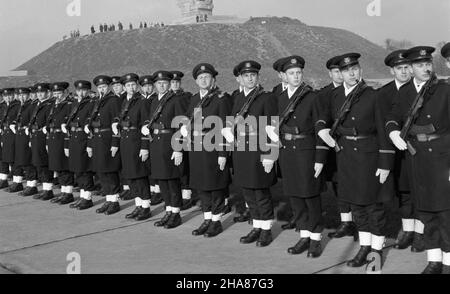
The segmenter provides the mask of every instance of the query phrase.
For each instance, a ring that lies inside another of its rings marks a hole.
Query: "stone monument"
[[[182,17],[185,22],[193,22],[191,23],[200,22],[207,22],[212,16],[212,12],[214,7],[213,0],[177,0],[178,6],[181,10]]]

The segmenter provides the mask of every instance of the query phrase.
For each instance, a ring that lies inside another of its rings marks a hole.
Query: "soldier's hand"
[[[388,170],[381,169],[377,169],[376,176],[380,178],[379,182],[381,183],[379,184],[384,184],[386,181],[390,173],[390,171]]]
[[[17,126],[13,125],[10,125],[9,127],[11,131],[15,134],[16,134],[16,130],[15,127]]]
[[[47,147],[45,147],[47,152],[48,152],[48,145],[45,146]]]
[[[140,152],[139,157],[141,158],[142,162],[144,162],[148,159],[149,155],[149,151],[144,149],[141,149]]]
[[[179,166],[182,162],[183,158],[183,153],[179,152],[173,152],[171,159],[171,160],[175,160],[174,161],[175,166]]]
[[[111,156],[114,158],[116,155],[119,149],[118,147],[111,147]]]
[[[29,130],[27,126],[24,131],[27,136],[29,136]],[[31,144],[31,143],[30,142],[30,144]],[[31,147],[31,146],[30,145],[30,147]]]
[[[46,135],[47,135],[47,129],[45,125],[42,129],[43,134]]]
[[[69,157],[69,149],[64,149],[64,153],[66,157]]]
[[[265,129],[266,132],[271,141],[278,143],[279,142],[279,138],[278,134],[276,134],[275,130],[277,129],[273,126],[266,126]]]
[[[91,147],[87,147],[86,150],[87,153],[89,158],[92,158],[93,154],[93,149]]]
[[[62,132],[65,134],[69,133],[68,132],[67,129],[67,125],[66,124],[62,124],[61,127]]]
[[[118,127],[118,123],[116,122],[112,124],[112,128],[113,134],[117,136],[119,134]]]
[[[180,132],[183,137],[187,137],[188,135],[188,130],[186,125],[184,125],[180,128]]]
[[[28,144],[29,148],[31,148],[32,147],[31,140]]]
[[[218,164],[221,171],[223,171],[225,168],[227,159],[224,157],[219,157],[218,160]]]
[[[314,177],[317,178],[319,177],[323,169],[324,165],[323,163],[315,163],[314,167],[315,173]]]
[[[221,131],[222,136],[225,138],[228,143],[230,143],[234,142],[234,136],[232,132],[231,128],[223,128]]]
[[[334,148],[336,145],[336,141],[331,137],[330,133],[330,129],[324,129],[320,131],[319,130],[318,135],[329,147]]]
[[[398,149],[403,151],[407,149],[407,143],[401,138],[400,133],[402,132],[398,131],[392,131],[389,135],[390,138],[393,143],[396,147]]]
[[[150,134],[150,130],[148,126],[149,125],[145,125],[141,128],[141,132],[144,136],[148,136]]]
[[[264,168],[265,172],[269,174],[272,170],[274,165],[274,161],[269,159],[263,159],[262,164]]]
[[[85,133],[89,135],[90,134],[90,130],[88,125],[85,125],[84,130]]]

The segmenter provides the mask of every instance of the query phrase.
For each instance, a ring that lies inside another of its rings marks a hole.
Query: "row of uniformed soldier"
[[[320,195],[325,189],[325,181],[331,181],[338,199],[341,225],[330,237],[339,238],[350,235],[359,238],[361,248],[347,266],[358,267],[366,264],[370,252],[382,255],[385,239],[385,203],[396,198],[400,204],[403,225],[396,242],[396,249],[404,249],[412,245],[412,251],[419,252],[427,249],[429,264],[423,273],[448,273],[450,266],[450,235],[449,222],[450,168],[449,164],[450,92],[448,83],[434,78],[431,60],[432,47],[417,47],[393,52],[384,60],[395,80],[378,90],[370,88],[363,79],[358,53],[349,53],[331,58],[326,65],[333,83],[317,92],[304,82],[303,70],[306,62],[301,56],[294,55],[277,60],[272,67],[279,73],[281,83],[270,92],[265,92],[259,81],[260,64],[251,60],[241,62],[232,70],[240,87],[231,96],[221,91],[216,82],[217,72],[212,64],[202,63],[195,67],[192,74],[200,91],[194,95],[183,91],[180,86],[183,72],[157,71],[154,75],[140,77],[132,73],[119,77],[98,76],[93,80],[99,95],[92,100],[88,95],[92,87],[89,81],[75,81],[75,99],[67,96],[68,83],[38,84],[33,88],[33,99],[28,88],[2,89],[4,101],[0,106],[2,124],[0,186],[14,193],[23,190],[22,195],[64,204],[81,210],[93,207],[94,173],[98,176],[106,201],[97,213],[114,214],[120,210],[119,199],[135,199],[136,208],[125,217],[142,221],[152,216],[150,206],[165,201],[165,215],[154,225],[171,229],[183,223],[179,212],[192,205],[191,188],[201,199],[204,220],[192,234],[197,236],[214,237],[223,231],[221,220],[226,209],[231,180],[241,191],[248,210],[235,220],[242,221],[251,218],[252,230],[239,240],[244,244],[256,242],[259,247],[268,246],[272,241],[271,229],[274,221],[274,210],[270,188],[277,182],[277,173],[282,176],[282,186],[292,208],[294,218],[282,228],[299,230],[300,240],[287,252],[298,255],[308,250],[308,257],[319,257],[322,252],[321,243],[323,227]],[[402,133],[404,126],[411,122],[410,109],[416,97],[422,98],[412,118],[411,128]],[[217,128],[221,131],[213,137],[214,150],[201,146]],[[53,195],[53,177],[55,173],[61,186],[61,195]],[[72,194],[75,181],[80,188],[80,197],[76,202]],[[449,44],[441,52],[449,65]],[[37,180],[43,183],[43,193],[37,194]],[[14,183],[9,187],[7,179],[11,171]],[[219,119],[209,126],[207,120],[213,116]],[[28,187],[21,187],[24,175]]]

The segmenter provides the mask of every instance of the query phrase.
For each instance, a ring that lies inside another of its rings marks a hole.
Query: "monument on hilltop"
[[[181,10],[182,17],[185,21],[198,22],[206,22],[211,19],[214,6],[213,4],[213,0],[177,0],[178,6]]]

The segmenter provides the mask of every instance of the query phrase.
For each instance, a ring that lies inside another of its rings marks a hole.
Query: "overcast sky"
[[[214,0],[215,9],[213,14],[222,15],[235,15],[240,17],[259,16],[286,16],[296,18],[310,25],[344,28],[359,34],[378,44],[382,44],[384,39],[389,38],[410,40],[416,44],[435,45],[441,41],[450,41],[450,0],[257,0]],[[0,0],[0,74],[13,69],[58,41],[65,35],[69,35],[70,31],[78,28],[82,34],[88,34],[93,23],[98,31],[99,22],[116,23],[120,20],[127,28],[130,21],[136,26],[141,21],[153,22],[160,21],[169,23],[181,16],[175,0],[81,0],[81,16],[70,17],[66,12],[66,6],[74,0]],[[381,2],[380,16],[369,17],[365,8],[374,1]]]

